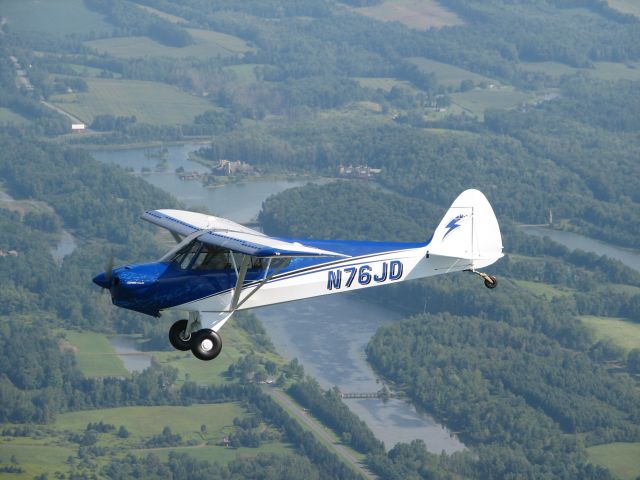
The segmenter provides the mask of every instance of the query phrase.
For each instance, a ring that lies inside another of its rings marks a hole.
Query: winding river
[[[374,392],[382,388],[365,358],[364,348],[379,326],[400,319],[400,314],[377,305],[373,307],[354,294],[343,294],[257,309],[255,313],[265,325],[279,353],[286,359],[298,358],[308,372],[327,388],[337,385],[343,392],[363,393]],[[189,207],[205,206],[218,215],[240,222],[254,221],[266,197],[308,182],[266,181],[253,181],[249,183],[228,185],[220,188],[204,188],[199,181],[182,181],[173,172],[181,166],[187,171],[204,172],[204,167],[188,160],[188,153],[201,145],[190,144],[168,147],[163,172],[154,171],[159,159],[146,157],[144,149],[112,150],[99,150],[92,153],[95,158],[104,162],[115,163],[142,175],[147,181],[171,193]],[[347,405],[360,417],[389,448],[401,441],[406,442],[419,438],[423,440],[431,452],[438,453],[444,451],[450,453],[464,449],[464,445],[444,427],[406,402],[394,398],[385,403],[376,399],[346,400]],[[133,356],[122,356],[123,361],[134,360]],[[125,347],[118,341],[118,349]]]

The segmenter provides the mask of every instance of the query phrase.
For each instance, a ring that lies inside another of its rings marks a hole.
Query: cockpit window
[[[242,255],[238,253],[234,253],[229,250],[203,243],[197,240],[195,240],[176,252],[170,261],[177,265],[183,270],[234,270],[234,260],[237,267],[241,265],[242,259]],[[274,259],[269,263],[269,259],[265,258],[252,257],[250,259],[250,270],[264,270],[269,265],[269,271],[282,269],[290,262],[290,258],[282,258]]]
[[[232,253],[228,250],[202,243],[196,240],[187,245],[176,253],[171,260],[171,262],[178,265],[183,270],[191,269],[208,270],[222,270],[233,269],[230,257]]]

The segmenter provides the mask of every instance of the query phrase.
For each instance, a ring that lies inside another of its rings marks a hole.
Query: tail
[[[460,259],[460,265],[467,264],[471,270],[491,265],[503,256],[502,250],[503,246],[498,222],[491,206],[483,193],[477,190],[471,189],[463,192],[457,197],[438,226],[428,246],[428,254],[438,256]]]

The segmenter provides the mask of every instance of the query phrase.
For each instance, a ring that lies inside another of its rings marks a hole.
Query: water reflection
[[[141,372],[150,366],[152,357],[151,355],[140,351],[138,344],[135,338],[123,335],[117,335],[108,337],[109,341],[113,347],[118,357],[123,363],[125,368],[130,372]]]

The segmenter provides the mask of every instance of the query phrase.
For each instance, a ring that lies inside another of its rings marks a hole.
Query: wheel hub
[[[209,339],[204,339],[201,343],[201,347],[204,351],[208,351],[207,352],[212,350],[214,345],[212,341]]]

